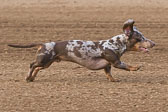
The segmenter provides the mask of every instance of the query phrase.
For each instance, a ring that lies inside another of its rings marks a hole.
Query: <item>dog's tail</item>
[[[20,45],[8,44],[8,46],[16,48],[30,48],[38,46],[42,46],[42,44],[34,44],[24,45]]]

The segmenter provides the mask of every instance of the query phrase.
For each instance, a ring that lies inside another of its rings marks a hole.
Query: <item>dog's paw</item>
[[[137,66],[133,67],[130,67],[130,71],[135,71],[139,70],[142,66]]]
[[[35,79],[31,77],[27,77],[24,79],[28,82],[33,82],[34,80]]]
[[[111,82],[120,82],[120,80],[112,78],[107,79]]]

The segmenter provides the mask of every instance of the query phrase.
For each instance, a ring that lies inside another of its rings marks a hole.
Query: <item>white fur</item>
[[[88,41],[76,40],[72,40],[74,41],[69,41],[66,47],[66,48],[68,51],[68,55],[74,57],[78,57],[76,56],[75,56],[74,52],[74,48],[78,48],[79,50],[78,51],[81,55],[82,57],[81,58],[96,57],[101,56],[102,50],[101,52],[100,48],[94,49],[93,50],[91,46],[95,46],[94,42],[92,41]],[[77,42],[79,41],[83,43],[82,44],[78,44]]]
[[[49,43],[45,43],[45,47],[46,49],[45,53],[50,54],[51,52],[52,56],[51,58],[53,58],[54,57],[56,53],[55,54],[54,48],[56,44],[55,42],[51,42]]]
[[[100,44],[104,41],[105,41],[102,45],[104,50],[107,49],[111,49],[112,50],[116,53],[122,54],[126,49],[126,45],[124,43],[127,41],[128,37],[124,34],[119,35],[115,36],[108,40],[103,40],[99,41],[99,45]],[[120,47],[117,41],[117,38],[119,37],[122,44],[122,47],[120,44]],[[110,43],[110,40],[113,40],[113,43]]]
[[[51,42],[49,43],[45,43],[46,50],[49,51],[53,50],[56,43],[55,42]]]

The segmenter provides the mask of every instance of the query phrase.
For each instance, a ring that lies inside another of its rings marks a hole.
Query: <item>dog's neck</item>
[[[118,35],[113,37],[112,38],[107,40],[103,40],[99,41],[99,44],[103,47],[104,51],[105,49],[109,49],[116,53],[117,54],[121,56],[126,50],[127,49],[127,45],[126,45],[128,38],[129,37],[124,34],[120,34],[122,35]]]

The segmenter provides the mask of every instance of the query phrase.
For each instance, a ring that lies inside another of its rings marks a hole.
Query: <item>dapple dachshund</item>
[[[111,72],[111,66],[129,71],[135,71],[141,68],[137,66],[135,67],[128,65],[123,62],[120,61],[120,57],[127,51],[140,51],[149,52],[148,48],[152,48],[155,44],[155,43],[148,39],[144,37],[142,33],[139,31],[137,29],[134,25],[134,20],[130,19],[125,22],[123,26],[123,30],[124,34],[118,35],[111,38],[107,40],[102,40],[95,42],[91,41],[77,40],[62,41],[45,43],[43,44],[18,45],[14,45],[10,44],[7,46],[18,48],[25,48],[38,47],[36,60],[32,63],[30,65],[30,70],[26,79],[29,83],[29,81],[34,81],[35,78],[39,70],[40,70],[44,69],[48,67],[54,62],[59,62],[62,61],[60,60],[73,62],[83,66],[91,70],[97,70],[104,69],[106,75],[109,80],[115,82],[113,81],[117,81],[112,77]]]

